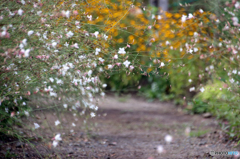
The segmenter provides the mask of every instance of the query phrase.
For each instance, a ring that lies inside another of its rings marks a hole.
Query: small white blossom
[[[190,92],[195,91],[195,87],[191,87],[189,90]]]
[[[183,23],[186,21],[187,17],[186,15],[182,15],[181,20]]]
[[[98,38],[98,36],[99,32],[97,31],[95,32],[94,33],[95,37]]]
[[[127,67],[129,66],[131,62],[130,63],[127,59],[123,64]]]
[[[75,123],[72,123],[72,126],[75,127],[76,126]]]
[[[71,31],[70,31],[66,34],[68,38],[70,38],[75,34]]]
[[[118,59],[118,55],[114,55],[113,59],[114,57],[114,59]]]
[[[91,112],[90,115],[92,118],[96,116],[94,112]]]
[[[101,50],[100,48],[96,48],[95,55],[98,55]]]
[[[38,129],[40,127],[39,124],[35,123],[34,124],[35,129]]]
[[[172,136],[170,135],[166,135],[165,137],[165,141],[168,143],[172,142]]]
[[[157,146],[157,152],[160,154],[164,152],[164,149],[162,145],[158,145],[160,146]]]
[[[63,107],[66,108],[67,108],[68,105],[67,104],[63,104]]]
[[[59,125],[60,123],[60,121],[58,120],[56,121],[55,122],[55,126]]]
[[[160,67],[164,67],[166,65],[162,62],[161,61]]]
[[[114,68],[113,67],[113,65],[109,64],[108,65],[108,69]]]
[[[22,15],[24,11],[21,9],[18,10],[18,15],[22,16]]]
[[[126,54],[125,49],[123,48],[119,48],[119,49],[118,53],[121,54]]]
[[[199,90],[202,92],[206,91],[205,90],[203,87]]]
[[[28,31],[28,36],[31,36],[34,32],[35,31],[32,30]]]
[[[107,87],[107,84],[103,84],[102,87],[105,88]]]
[[[103,37],[106,41],[108,38],[108,36],[104,34]]]

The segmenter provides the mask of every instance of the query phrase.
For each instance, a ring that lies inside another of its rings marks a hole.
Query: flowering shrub
[[[23,124],[21,116],[25,115],[30,117],[34,115],[33,111],[44,109],[44,105],[29,105],[28,100],[31,100],[32,96],[47,97],[56,100],[62,101],[61,107],[55,106],[60,110],[67,110],[73,113],[73,116],[82,115],[89,111],[88,116],[92,117],[96,116],[95,112],[98,111],[96,94],[103,96],[106,94],[101,90],[107,86],[101,82],[99,75],[106,73],[114,68],[121,69],[128,75],[134,67],[132,61],[128,58],[124,47],[118,48],[113,48],[109,43],[108,33],[100,27],[90,27],[93,25],[89,21],[96,18],[93,14],[87,14],[87,10],[82,3],[72,1],[61,2],[55,1],[46,1],[30,2],[22,0],[18,2],[7,1],[0,4],[2,9],[0,15],[0,51],[1,55],[0,60],[0,77],[1,81],[0,88],[0,120],[1,132],[8,134],[19,134],[13,129],[12,124],[16,122]],[[35,122],[28,126],[29,130],[41,129],[42,127],[40,123]],[[55,136],[53,143],[54,147],[61,139],[60,133]],[[62,123],[61,119],[55,120],[55,126]],[[72,105],[67,105],[70,101],[76,103]],[[80,107],[82,112],[77,112]],[[74,127],[74,123],[70,124]]]

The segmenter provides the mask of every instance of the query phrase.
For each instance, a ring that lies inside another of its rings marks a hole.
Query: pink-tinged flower
[[[152,28],[151,24],[149,27],[148,25],[148,29],[151,29]]]
[[[129,68],[131,72],[134,68],[134,66],[130,65],[130,68]]]
[[[78,48],[79,48],[78,44],[76,43],[72,45],[71,46],[71,47]]]
[[[195,91],[195,87],[191,87],[189,90],[190,92]]]
[[[92,15],[87,15],[87,17],[91,22],[92,20]]]
[[[127,44],[127,47],[130,48],[130,46],[131,45]]]
[[[120,63],[116,63],[117,66],[120,66],[122,64]]]
[[[15,116],[15,112],[11,112],[11,117]]]
[[[74,15],[78,15],[78,11],[76,10],[74,10],[73,13]]]
[[[191,13],[190,14],[189,12],[188,19],[190,19],[194,17]]]

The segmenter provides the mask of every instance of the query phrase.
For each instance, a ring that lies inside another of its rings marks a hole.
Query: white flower
[[[54,138],[54,140],[61,141],[62,140],[61,135],[62,134],[57,134]]]
[[[102,87],[105,88],[107,87],[107,84],[103,84]]]
[[[57,97],[57,93],[53,92],[49,92],[51,93],[48,95],[52,96]]]
[[[182,15],[181,20],[183,23],[186,21],[187,17],[186,15]]]
[[[235,8],[239,9],[240,5],[240,3],[238,2],[235,3]]]
[[[55,122],[55,126],[59,125],[60,123],[60,121],[58,120],[56,121]]]
[[[169,45],[171,43],[168,41],[166,41],[166,45]]]
[[[219,43],[219,47],[223,46],[222,45],[222,43]]]
[[[190,12],[188,16],[189,19],[193,18],[193,16]]]
[[[27,116],[29,116],[29,112],[28,111],[24,111],[24,114]]]
[[[53,142],[53,146],[56,147],[58,145],[58,141],[54,140]]]
[[[131,64],[130,63],[127,59],[123,64],[127,67]]]
[[[189,90],[190,92],[195,91],[195,87],[191,87]]]
[[[201,13],[205,12],[201,9],[199,9],[199,12]]]
[[[164,67],[166,65],[162,62],[161,61],[160,67]]]
[[[118,53],[121,54],[126,54],[125,49],[123,48],[119,48],[119,49]]]
[[[131,72],[134,68],[134,66],[130,65],[130,70]]]
[[[92,72],[92,70],[89,70],[88,72],[88,76],[91,76]]]
[[[233,74],[237,74],[237,70],[233,70],[232,72]]]
[[[103,37],[106,41],[108,37],[108,36],[104,34]]]
[[[158,20],[160,20],[162,18],[161,15],[158,15]]]
[[[21,2],[24,6],[25,2],[24,0],[21,0]]]
[[[155,17],[154,13],[153,15],[152,13],[152,19],[156,18]]]
[[[49,78],[49,79],[52,83],[54,80],[53,78]]]
[[[95,37],[98,38],[98,36],[99,32],[97,31],[95,32],[94,33]]]
[[[78,48],[79,48],[78,43],[75,43],[73,46],[73,47]]]
[[[198,37],[198,33],[196,32],[194,32],[194,37]]]
[[[103,60],[100,56],[99,60],[100,62],[104,62],[104,58]]]
[[[29,57],[29,55],[30,49],[28,49],[24,51],[24,55],[25,59],[27,57]]]
[[[70,11],[69,10],[65,12],[65,15],[68,19],[70,16]]]
[[[52,47],[56,48],[55,47],[57,46],[57,42],[53,41],[55,42],[52,42]]]
[[[193,49],[195,53],[196,52],[198,51],[198,48],[195,48]]]
[[[35,129],[38,129],[40,127],[39,124],[35,123],[34,122]]]
[[[114,59],[118,59],[118,55],[114,55],[113,59],[114,57]]]
[[[205,90],[203,87],[199,90],[202,92],[206,91]]]
[[[102,96],[105,96],[105,93],[103,92],[102,91],[100,95]]]
[[[101,50],[100,48],[96,48],[95,55],[98,55]]]
[[[66,108],[67,108],[68,105],[67,104],[63,104],[63,107]]]
[[[92,118],[96,116],[94,112],[91,112],[90,115]]]
[[[108,65],[108,69],[114,68],[113,67],[113,65],[109,64]]]
[[[28,31],[28,36],[31,36],[34,32],[35,31],[32,30]]]
[[[76,126],[75,123],[72,123],[72,126],[75,127]]]
[[[18,10],[18,15],[22,16],[23,12],[23,10],[21,9]]]
[[[170,135],[166,135],[165,137],[165,141],[168,143],[172,142],[172,136]]]
[[[192,81],[192,79],[187,80],[191,83]]]
[[[164,152],[164,149],[162,145],[158,145],[160,146],[157,146],[157,152],[160,154]]]
[[[92,20],[92,15],[87,15],[87,17],[91,22]]]
[[[229,80],[231,83],[234,83],[235,80],[233,78]]]
[[[64,45],[64,46],[68,47],[69,45],[66,41]]]
[[[66,34],[68,38],[70,38],[75,34],[71,31],[70,31]]]

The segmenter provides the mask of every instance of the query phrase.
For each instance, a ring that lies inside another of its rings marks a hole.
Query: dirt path
[[[95,126],[89,126],[91,130],[90,135],[87,136],[82,127],[83,123],[83,119],[77,119],[70,114],[62,114],[61,119],[61,124],[60,129],[53,124],[57,119],[55,111],[49,111],[38,115],[38,123],[44,126],[44,122],[41,122],[43,118],[49,121],[50,128],[55,129],[53,132],[60,132],[63,139],[56,148],[51,148],[51,142],[40,144],[42,142],[36,141],[31,142],[35,145],[35,150],[30,150],[27,144],[17,143],[4,146],[0,152],[6,155],[6,151],[10,150],[16,154],[20,154],[26,158],[39,158],[39,153],[48,158],[65,158],[88,159],[175,159],[212,158],[209,153],[211,151],[239,151],[240,147],[235,147],[236,143],[229,141],[220,130],[217,121],[212,118],[204,118],[198,115],[187,115],[172,104],[159,102],[148,102],[141,98],[126,98],[112,97],[108,96],[105,100],[99,103],[99,108],[98,115],[89,122]],[[42,126],[39,130],[47,136],[50,140],[53,135],[49,128]],[[170,135],[174,138],[171,143],[166,143],[165,138],[166,135]],[[77,124],[74,128],[69,122],[63,122],[67,119]],[[158,153],[157,149],[161,145],[164,150],[162,153]],[[234,158],[231,156],[216,156],[216,158]],[[190,137],[186,135],[186,130],[191,128]],[[68,133],[73,127],[74,133]],[[24,149],[21,149],[21,144],[23,145]]]
[[[98,158],[139,159],[149,159],[170,158],[174,159],[181,158],[212,158],[209,154],[210,151],[232,151],[240,148],[233,148],[234,143],[228,142],[219,130],[217,122],[213,119],[207,119],[200,116],[193,116],[187,115],[182,112],[178,111],[174,105],[167,103],[154,102],[150,103],[147,102],[142,99],[134,98],[128,99],[108,97],[105,101],[100,103],[99,116],[93,120],[97,123],[96,129],[98,129],[96,134],[95,143],[90,147],[81,149],[87,152],[89,158]],[[173,137],[173,141],[169,145],[164,139],[165,135],[170,135]],[[164,153],[158,153],[157,148],[160,144],[164,149]],[[190,137],[185,136],[187,127],[191,127]],[[216,157],[221,159],[220,155]],[[227,156],[225,156],[221,158],[227,158]]]

